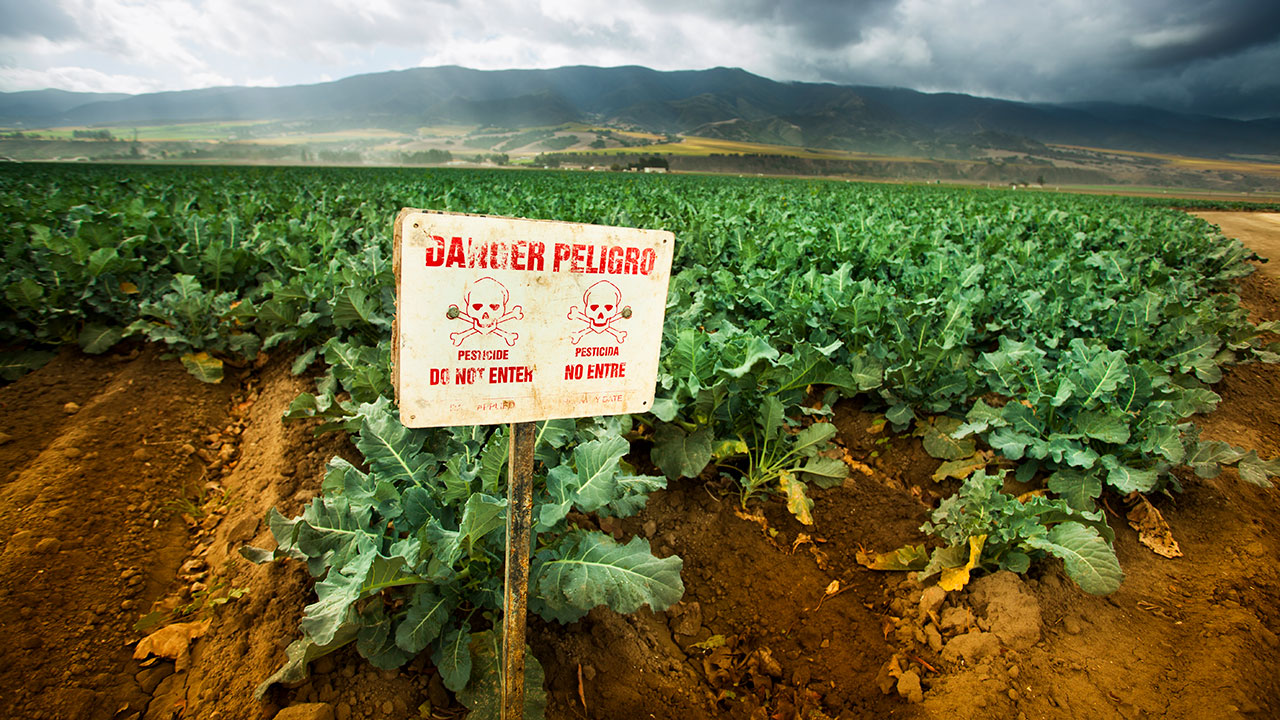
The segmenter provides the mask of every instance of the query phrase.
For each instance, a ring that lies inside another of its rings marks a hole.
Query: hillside
[[[325,83],[276,88],[229,87],[135,95],[84,94],[52,90],[0,94],[0,125],[16,128],[153,125],[175,123],[269,121],[307,124],[325,129],[376,128],[398,131],[449,124],[519,128],[578,122],[633,130],[795,146],[923,156],[967,157],[990,147],[1022,152],[1044,144],[1063,144],[1133,151],[1218,157],[1280,155],[1280,119],[1240,120],[1182,114],[1146,107],[1096,103],[1064,105],[1023,103],[951,93],[930,94],[907,89],[778,82],[737,69],[662,72],[640,67],[568,67],[545,70],[482,71],[450,66],[359,75]]]

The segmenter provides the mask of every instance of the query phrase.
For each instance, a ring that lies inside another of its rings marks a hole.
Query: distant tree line
[[[78,129],[73,131],[72,135],[74,139],[105,141],[112,141],[116,139],[109,130],[104,129],[100,130],[80,130]]]
[[[400,155],[400,162],[406,164],[440,164],[450,162],[453,158],[452,154],[449,150],[432,149],[414,152],[402,152]]]
[[[530,164],[537,167],[558,168],[564,165],[589,166],[595,166],[608,159],[607,155],[576,153],[544,153],[534,157]],[[610,169],[616,171],[625,170],[642,171],[646,168],[655,168],[670,169],[670,159],[660,155],[642,155],[638,156],[621,153],[615,153],[616,160],[611,164]],[[626,160],[625,166],[621,163]]]
[[[655,168],[670,169],[669,161],[664,157],[658,155],[650,156],[641,155],[638,160],[628,164],[627,169],[632,170],[642,170],[646,168]]]

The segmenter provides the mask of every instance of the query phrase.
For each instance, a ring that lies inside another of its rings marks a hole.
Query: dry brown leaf
[[[803,544],[813,544],[813,539],[809,534],[801,532],[797,536],[791,547],[791,553],[794,554]]]
[[[1126,518],[1129,524],[1138,534],[1139,541],[1158,555],[1168,558],[1182,557],[1183,555],[1177,542],[1173,537],[1171,530],[1161,513],[1143,496],[1135,494],[1136,499]]]
[[[875,474],[875,470],[868,465],[854,458],[848,450],[844,449],[841,458],[851,469],[870,477],[874,478]]]
[[[993,453],[989,451],[978,451],[971,456],[954,460],[943,462],[931,477],[934,482],[942,482],[950,478],[961,480],[965,479],[978,470],[986,467],[991,461]]]
[[[828,555],[815,546],[809,548],[810,553],[813,554],[816,563],[819,568],[824,571],[828,569],[829,565]]]
[[[762,514],[750,513],[737,509],[733,510],[735,517],[757,524],[763,529],[767,529],[768,526],[766,518]]]
[[[823,603],[826,599],[842,592],[841,586],[838,580],[832,580],[824,590],[824,595],[819,600],[814,610],[820,609]]]
[[[211,621],[206,621],[173,624],[157,630],[139,642],[133,654],[133,659],[142,660],[154,655],[175,661],[175,670],[181,671],[186,669],[191,642],[205,634],[208,630]]]

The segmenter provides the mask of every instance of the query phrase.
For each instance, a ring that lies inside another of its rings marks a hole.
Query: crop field
[[[1178,155],[1084,147],[1067,145],[1060,145],[1059,147],[1115,155],[1156,160],[1181,169],[1204,171],[1241,172],[1273,177],[1280,176],[1280,164],[1272,162],[1190,157]]]
[[[682,136],[678,142],[670,143],[659,142],[645,147],[645,152],[679,156],[705,156],[715,154],[763,154],[816,159],[858,159],[871,157],[884,161],[906,161],[914,159],[828,149],[815,149],[781,145],[691,136]],[[618,152],[613,148],[597,150],[582,150],[582,154],[609,154]],[[632,133],[628,135],[661,141],[661,137]]]
[[[390,224],[402,207],[671,230],[676,242],[653,411],[639,415],[544,421],[536,427],[527,718],[1244,718],[1280,716],[1280,682],[1266,668],[1280,660],[1280,523],[1275,483],[1280,473],[1280,286],[1251,249],[1185,210],[1196,201],[782,179],[439,169],[0,165],[0,465],[0,716],[42,718],[497,718],[508,438],[507,427],[403,428],[394,407],[390,365],[395,296]]]

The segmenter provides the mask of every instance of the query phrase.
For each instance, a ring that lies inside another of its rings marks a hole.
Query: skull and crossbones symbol
[[[485,277],[474,282],[464,296],[464,307],[460,309],[458,305],[450,305],[446,314],[449,319],[462,319],[471,323],[471,328],[450,335],[450,339],[455,346],[459,346],[470,337],[477,335],[494,335],[504,340],[508,346],[513,346],[519,337],[519,333],[502,330],[499,326],[503,323],[513,319],[523,319],[523,311],[521,305],[516,305],[508,312],[509,293],[505,286],[493,278]]]
[[[570,334],[571,342],[576,345],[588,333],[596,334],[609,333],[620,343],[625,341],[627,333],[612,326],[614,322],[623,318],[630,318],[632,314],[630,306],[620,307],[621,293],[618,287],[611,282],[602,280],[590,286],[583,295],[583,307],[572,306],[567,314],[568,319],[586,322],[585,327]]]

